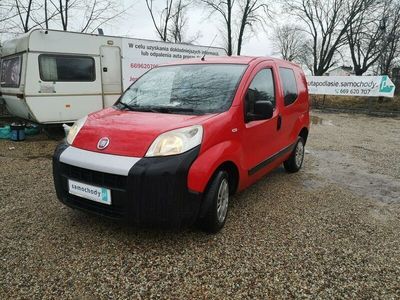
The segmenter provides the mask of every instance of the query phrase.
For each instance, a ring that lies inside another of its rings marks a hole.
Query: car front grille
[[[93,211],[115,218],[120,218],[126,213],[124,209],[127,199],[126,195],[127,183],[127,177],[125,176],[106,173],[95,171],[74,166],[62,163],[60,163],[60,167],[62,179],[63,192],[68,202],[73,205],[83,209]],[[100,203],[70,194],[68,190],[68,178],[79,182],[109,189],[111,190],[111,205]]]
[[[125,176],[106,173],[95,171],[74,166],[62,163],[61,164],[61,174],[68,178],[76,180],[81,182],[90,184],[101,187],[108,188],[114,190],[125,190],[127,183],[127,177]]]

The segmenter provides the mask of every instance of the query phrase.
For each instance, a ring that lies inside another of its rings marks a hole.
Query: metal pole
[[[372,105],[373,97],[368,97],[368,114],[371,114],[373,109]]]

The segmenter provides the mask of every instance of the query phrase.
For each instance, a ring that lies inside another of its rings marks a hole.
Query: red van
[[[67,206],[145,225],[170,225],[179,226],[197,221],[207,232],[217,232],[223,227],[226,220],[231,195],[246,188],[282,163],[288,172],[296,172],[301,168],[309,129],[309,106],[307,86],[303,71],[294,64],[273,58],[240,56],[185,60],[157,67],[147,72],[127,89],[114,106],[89,115],[75,123],[69,131],[66,140],[57,147],[53,159],[53,173],[58,198]]]

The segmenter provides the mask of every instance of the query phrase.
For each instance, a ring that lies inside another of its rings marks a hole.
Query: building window
[[[0,66],[1,66],[0,70],[1,78],[1,86],[4,87],[18,88],[20,84],[21,71],[22,59],[22,55],[17,55],[19,56],[15,56],[8,58],[2,58]]]
[[[41,80],[46,81],[80,82],[90,82],[95,81],[95,62],[92,57],[78,56],[56,55],[48,55],[43,54],[39,56],[39,62],[40,76]]]

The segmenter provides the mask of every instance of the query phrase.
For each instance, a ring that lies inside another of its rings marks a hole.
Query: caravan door
[[[121,49],[116,46],[103,46],[100,48],[101,66],[102,81],[103,103],[103,107],[108,107],[113,105],[122,93],[122,80],[121,57]]]

